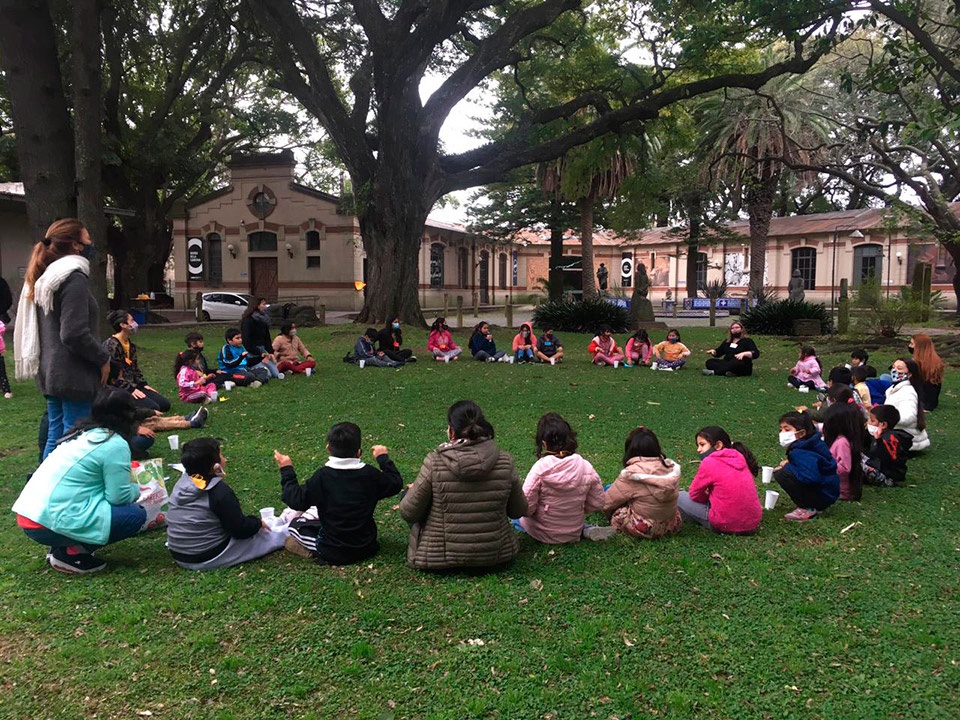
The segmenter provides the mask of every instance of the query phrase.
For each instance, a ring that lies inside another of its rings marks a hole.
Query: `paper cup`
[[[614,369],[617,369],[619,366],[619,361],[614,359],[613,364]]]
[[[775,508],[779,498],[779,493],[775,491],[769,490],[765,492],[765,497],[764,508],[767,510],[772,510]]]
[[[554,366],[555,366],[556,362],[556,358],[555,357],[551,357],[550,360],[550,364]]]
[[[179,435],[173,434],[168,436],[168,440],[169,446],[171,450],[179,450]]]
[[[450,359],[450,357],[449,355],[445,355],[444,358],[444,363],[449,363]]]
[[[313,368],[306,368],[305,370],[305,374],[307,377],[311,377],[313,373]]]
[[[811,392],[809,387],[804,385],[805,386],[801,386],[798,388],[799,392],[803,393],[807,393]]]
[[[508,360],[509,365],[510,364],[514,364],[515,360],[515,358],[514,356],[510,356]]]
[[[223,385],[224,389],[227,391],[231,391],[235,386],[235,382],[231,381],[225,381]]]
[[[260,515],[261,519],[269,524],[272,524],[272,522],[275,517],[275,507],[265,507],[260,509]]]
[[[770,466],[762,466],[762,484],[769,484],[772,482],[774,469]]]
[[[365,367],[366,361],[363,359],[362,359],[358,361],[359,368],[363,369]]]

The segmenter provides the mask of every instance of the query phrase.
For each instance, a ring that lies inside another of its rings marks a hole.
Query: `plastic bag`
[[[140,487],[140,496],[136,502],[146,510],[147,514],[146,521],[139,531],[140,533],[166,526],[165,511],[169,498],[164,473],[162,460],[158,458],[152,458],[143,461],[131,463],[131,476],[133,481],[138,483]]]

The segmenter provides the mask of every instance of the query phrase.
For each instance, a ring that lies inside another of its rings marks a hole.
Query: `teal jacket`
[[[34,473],[13,506],[13,511],[53,531],[85,544],[102,545],[108,543],[111,527],[112,506],[134,503],[140,495],[139,484],[131,481],[131,456],[128,443],[122,437],[102,428],[95,428],[57,446]]]

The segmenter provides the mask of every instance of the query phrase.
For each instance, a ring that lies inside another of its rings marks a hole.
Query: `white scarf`
[[[71,255],[58,259],[49,265],[44,272],[35,282],[33,301],[28,296],[31,287],[25,282],[19,300],[14,335],[15,376],[18,381],[31,379],[38,373],[40,364],[40,344],[37,306],[47,314],[53,311],[56,291],[71,274],[78,270],[89,277],[89,260],[78,255]]]

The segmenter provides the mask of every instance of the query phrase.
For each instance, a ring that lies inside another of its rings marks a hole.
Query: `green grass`
[[[948,373],[941,409],[930,417],[933,450],[910,464],[910,486],[892,490],[865,489],[863,503],[841,504],[813,523],[796,526],[781,519],[790,502],[767,514],[755,537],[722,537],[689,526],[677,537],[651,543],[618,537],[606,543],[547,548],[523,537],[521,555],[510,568],[490,575],[426,575],[405,567],[406,527],[388,500],[379,507],[382,553],[363,565],[328,569],[281,553],[246,566],[205,574],[186,573],[173,564],[158,532],[102,549],[110,571],[91,577],[65,577],[47,568],[42,548],[26,539],[9,516],[0,531],[0,718],[113,718],[148,711],[161,718],[747,718],[952,718],[960,716],[957,443],[957,371]],[[763,465],[780,461],[776,418],[803,397],[783,386],[796,349],[780,341],[761,338],[757,376],[745,379],[703,378],[696,368],[680,373],[595,369],[584,358],[588,337],[565,334],[569,361],[558,367],[421,362],[398,371],[348,366],[339,360],[353,344],[357,328],[304,329],[304,342],[321,358],[318,377],[274,382],[259,391],[238,389],[214,408],[208,433],[224,438],[230,482],[249,511],[281,503],[272,449],[288,452],[303,476],[324,461],[324,431],[336,420],[359,422],[367,445],[384,442],[407,479],[412,480],[426,452],[445,438],[445,407],[464,396],[478,400],[497,430],[497,442],[514,454],[522,477],[532,464],[535,421],[546,410],[560,411],[578,430],[581,450],[608,483],[618,472],[624,437],[638,423],[655,429],[668,455],[684,463],[683,487],[695,474],[694,431],[704,424],[720,424],[752,448]],[[0,503],[9,508],[35,463],[40,397],[30,384],[18,384],[14,400],[1,402],[0,447],[4,471]],[[139,335],[140,355],[153,385],[175,398],[170,362],[184,331],[146,330]],[[683,329],[696,359],[721,336],[719,330]],[[208,327],[208,357],[215,356],[221,328]],[[163,457],[176,459],[161,438]]]

